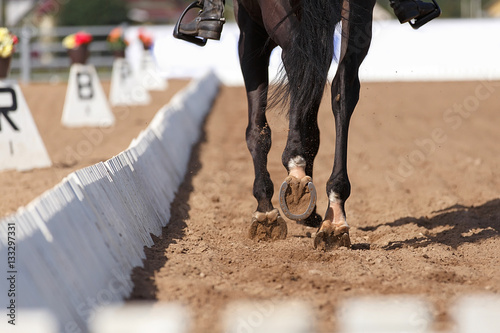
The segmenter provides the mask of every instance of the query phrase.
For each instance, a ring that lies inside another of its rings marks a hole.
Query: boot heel
[[[199,30],[198,35],[198,36],[209,39],[216,40],[220,40],[221,34],[220,32],[205,30]]]
[[[216,21],[209,20],[205,21],[201,21],[199,24],[198,29],[198,36],[209,39],[220,40],[221,32],[222,32],[223,22],[219,21]]]
[[[401,24],[407,23],[408,22],[415,18],[419,15],[419,11],[416,9],[414,10],[405,12],[403,17],[402,15],[398,16],[398,19]]]

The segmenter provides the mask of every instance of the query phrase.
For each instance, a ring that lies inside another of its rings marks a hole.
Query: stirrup
[[[207,41],[207,39],[206,38],[189,35],[180,32],[179,28],[182,20],[188,11],[193,8],[203,9],[203,4],[201,0],[200,0],[192,2],[184,11],[183,11],[174,28],[173,36],[178,39],[181,39],[194,44],[202,47],[206,45]]]
[[[310,216],[314,209],[316,205],[317,197],[317,193],[314,185],[311,181],[307,185],[310,192],[310,202],[308,207],[305,212],[299,215],[296,215],[291,212],[290,211],[286,203],[285,197],[286,191],[288,187],[288,183],[285,181],[281,184],[279,198],[280,205],[284,215],[288,218],[295,221],[304,220]]]
[[[418,29],[430,21],[440,16],[441,14],[441,10],[438,4],[435,0],[431,0],[434,4],[435,8],[433,11],[422,17],[417,18],[412,22],[410,21],[409,23],[414,30]]]

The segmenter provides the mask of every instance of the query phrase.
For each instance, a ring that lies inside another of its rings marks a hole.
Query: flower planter
[[[4,79],[8,76],[10,71],[11,57],[7,57],[7,58],[0,57],[0,79]]]
[[[71,64],[86,64],[88,58],[90,53],[88,50],[88,44],[83,44],[73,49],[69,49],[67,50],[71,61]]]
[[[125,50],[114,50],[113,53],[114,57],[117,58],[125,58]]]

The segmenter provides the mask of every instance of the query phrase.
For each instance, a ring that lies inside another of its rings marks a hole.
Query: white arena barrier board
[[[0,220],[0,257],[5,259],[1,265],[8,276],[0,278],[0,291],[1,317],[5,319],[10,314],[13,321],[10,325],[6,319],[0,321],[0,332],[33,332],[28,328],[22,331],[24,325],[30,325],[25,314],[28,309],[41,309],[51,312],[55,317],[59,332],[87,332],[87,320],[93,317],[98,307],[111,304],[121,304],[133,289],[130,274],[133,267],[140,266],[145,256],[143,247],[154,245],[150,234],[158,235],[170,219],[170,205],[183,179],[193,146],[198,140],[202,123],[210,109],[219,87],[219,80],[212,72],[191,84],[175,96],[170,103],[159,111],[147,129],[140,134],[125,151],[105,162],[101,162],[70,174],[60,183],[12,215]]]
[[[18,84],[11,84],[0,81],[0,171],[5,170],[14,169],[20,171],[26,171],[35,168],[51,167],[52,163],[50,159],[26,101]]]
[[[93,65],[73,64],[70,68],[68,84],[61,122],[64,126],[71,127],[107,127],[112,126],[115,122],[115,118],[112,112],[94,66]]]

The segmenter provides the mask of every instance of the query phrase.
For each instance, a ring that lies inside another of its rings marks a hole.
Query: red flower
[[[18,44],[19,41],[17,36],[15,35],[10,35],[12,36],[12,40],[13,44],[14,45]]]
[[[90,43],[93,39],[91,35],[87,33],[83,32],[78,32],[75,36],[75,42],[77,46]]]
[[[142,28],[139,29],[139,34],[138,36],[142,43],[143,43],[144,47],[149,48],[153,45],[153,36],[149,33],[147,32]]]

